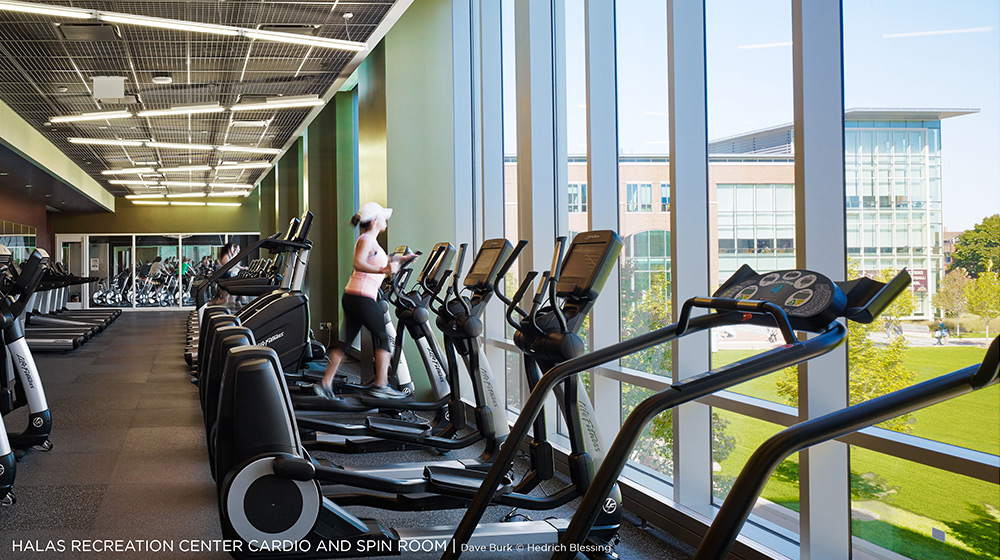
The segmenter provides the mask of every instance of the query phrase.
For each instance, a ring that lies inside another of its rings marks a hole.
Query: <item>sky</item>
[[[1000,212],[1000,3],[996,0],[843,0],[845,108],[978,109],[979,113],[942,120],[943,209],[945,230],[967,230],[987,216]],[[791,0],[707,0],[706,19],[708,73],[709,139],[716,139],[792,122],[793,118]],[[619,147],[622,154],[664,154],[668,152],[666,0],[618,0],[616,18],[617,31]],[[585,153],[583,0],[566,0],[568,153]],[[513,71],[506,62],[514,56],[510,38],[511,1],[504,4],[505,112],[509,113],[514,103],[507,84],[513,84]],[[505,117],[505,152],[514,153],[513,119]]]

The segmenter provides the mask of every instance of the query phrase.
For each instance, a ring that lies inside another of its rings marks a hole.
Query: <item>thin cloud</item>
[[[988,32],[993,30],[993,27],[979,27],[977,28],[969,28],[945,30],[910,32],[885,34],[881,37],[888,39],[897,38],[918,37],[927,36],[945,35],[962,34]]]
[[[765,43],[759,44],[741,45],[736,48],[743,50],[767,48],[786,47],[792,46],[793,42],[789,41],[785,42]]]

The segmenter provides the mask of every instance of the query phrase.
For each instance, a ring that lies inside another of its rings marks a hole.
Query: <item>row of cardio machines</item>
[[[618,478],[643,428],[654,416],[673,407],[829,352],[846,339],[844,320],[871,322],[910,282],[905,271],[886,285],[866,278],[837,283],[809,270],[790,270],[759,274],[744,266],[711,297],[693,298],[684,304],[677,324],[587,354],[578,332],[616,261],[622,242],[613,231],[579,233],[568,246],[559,239],[550,270],[543,273],[533,295],[528,293],[537,275],[529,272],[511,300],[498,285],[526,242],[513,249],[504,239],[485,242],[460,288],[463,250],[453,271],[432,277],[446,250],[432,250],[413,291],[405,290],[405,270],[389,284],[402,332],[413,332],[403,317],[434,315],[445,342],[447,407],[429,408],[442,402],[400,403],[349,395],[350,384],[345,382],[343,397],[333,401],[303,395],[311,374],[302,368],[307,342],[299,337],[282,346],[288,322],[306,323],[307,299],[295,286],[261,297],[234,317],[221,309],[205,309],[199,346],[199,381],[213,475],[216,480],[224,536],[246,544],[235,557],[303,557],[385,555],[428,546],[443,546],[444,558],[458,558],[469,546],[558,543],[553,557],[611,557],[622,512]],[[623,356],[703,330],[742,323],[778,327],[787,344],[719,369],[689,377],[643,402],[630,415],[610,448],[605,447],[578,374]],[[947,380],[918,389],[922,396],[892,394],[863,411],[847,408],[834,419],[806,422],[790,443],[761,448],[789,453],[941,399],[996,383],[998,342],[994,341],[984,364],[958,371]],[[505,303],[531,393],[510,430],[487,361],[481,357],[482,309],[493,293]],[[443,460],[356,468],[318,458],[317,451],[349,453],[419,448],[445,451],[485,441],[484,452],[474,460]],[[388,528],[375,519],[359,518],[344,508],[361,505],[400,511],[466,509],[458,527]],[[569,433],[568,482],[558,491],[540,495],[538,485],[556,476],[553,449],[546,436],[545,404],[552,392]],[[752,461],[729,497],[749,511],[769,474],[785,455]],[[720,537],[706,540],[698,558],[722,558],[747,517],[736,504],[711,527]],[[582,500],[571,520],[548,517],[532,522],[512,512],[501,523],[482,523],[488,505],[503,505],[525,510],[552,510],[581,496]],[[470,412],[461,396],[462,374],[470,374],[474,405]],[[403,417],[401,410],[433,414],[433,418],[421,424]],[[524,452],[527,470],[514,479],[515,457]],[[307,261],[309,242],[303,237],[295,251]],[[795,338],[795,330],[812,334],[804,341]],[[299,309],[300,317],[289,319],[289,309]]]
[[[52,449],[50,437],[52,422],[41,379],[26,338],[23,322],[25,310],[41,285],[50,260],[45,250],[35,249],[22,264],[13,263],[10,252],[0,244],[0,506],[12,506],[16,501],[13,487],[18,463],[29,450],[48,451]],[[19,433],[8,433],[3,418],[20,408],[27,408],[27,427]]]
[[[72,288],[95,282],[97,278],[76,276],[68,272],[62,263],[50,262],[45,266],[39,285],[23,307],[21,317],[28,346],[33,350],[46,352],[75,350],[102,332],[122,314],[121,309],[81,309],[69,310],[68,305]],[[0,245],[0,254],[10,255],[9,249]],[[17,265],[10,262],[11,267],[16,269]]]

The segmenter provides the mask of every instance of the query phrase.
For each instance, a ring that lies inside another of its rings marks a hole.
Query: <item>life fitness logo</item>
[[[0,466],[0,476],[2,476],[4,474],[5,470],[4,466],[1,463]]]
[[[602,508],[605,513],[610,514],[614,513],[617,508],[617,502],[612,498],[607,498]]]
[[[36,417],[32,422],[33,426],[37,428],[41,428],[44,424],[44,420],[40,417]]]
[[[281,332],[281,333],[272,336],[264,340],[262,344],[264,346],[269,346],[274,342],[279,339],[285,336],[285,332]]]

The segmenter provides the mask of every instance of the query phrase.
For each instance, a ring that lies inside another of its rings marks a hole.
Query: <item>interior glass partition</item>
[[[36,230],[34,227],[8,221],[0,220],[0,244],[4,245],[11,251],[14,262],[21,262],[25,260],[36,247]]]
[[[134,299],[132,256],[132,236],[98,236],[90,235],[87,242],[89,258],[89,276],[97,278],[96,282],[89,284],[90,298],[90,305],[96,307],[132,307]]]
[[[71,273],[97,278],[81,290],[79,297],[93,307],[143,308],[147,309],[189,307],[194,305],[194,290],[198,282],[208,277],[220,266],[218,258],[226,243],[231,241],[243,248],[249,247],[259,240],[259,233],[209,234],[167,234],[94,235],[56,236],[61,261],[71,268]],[[235,273],[259,258],[259,251],[255,250],[244,259]]]

